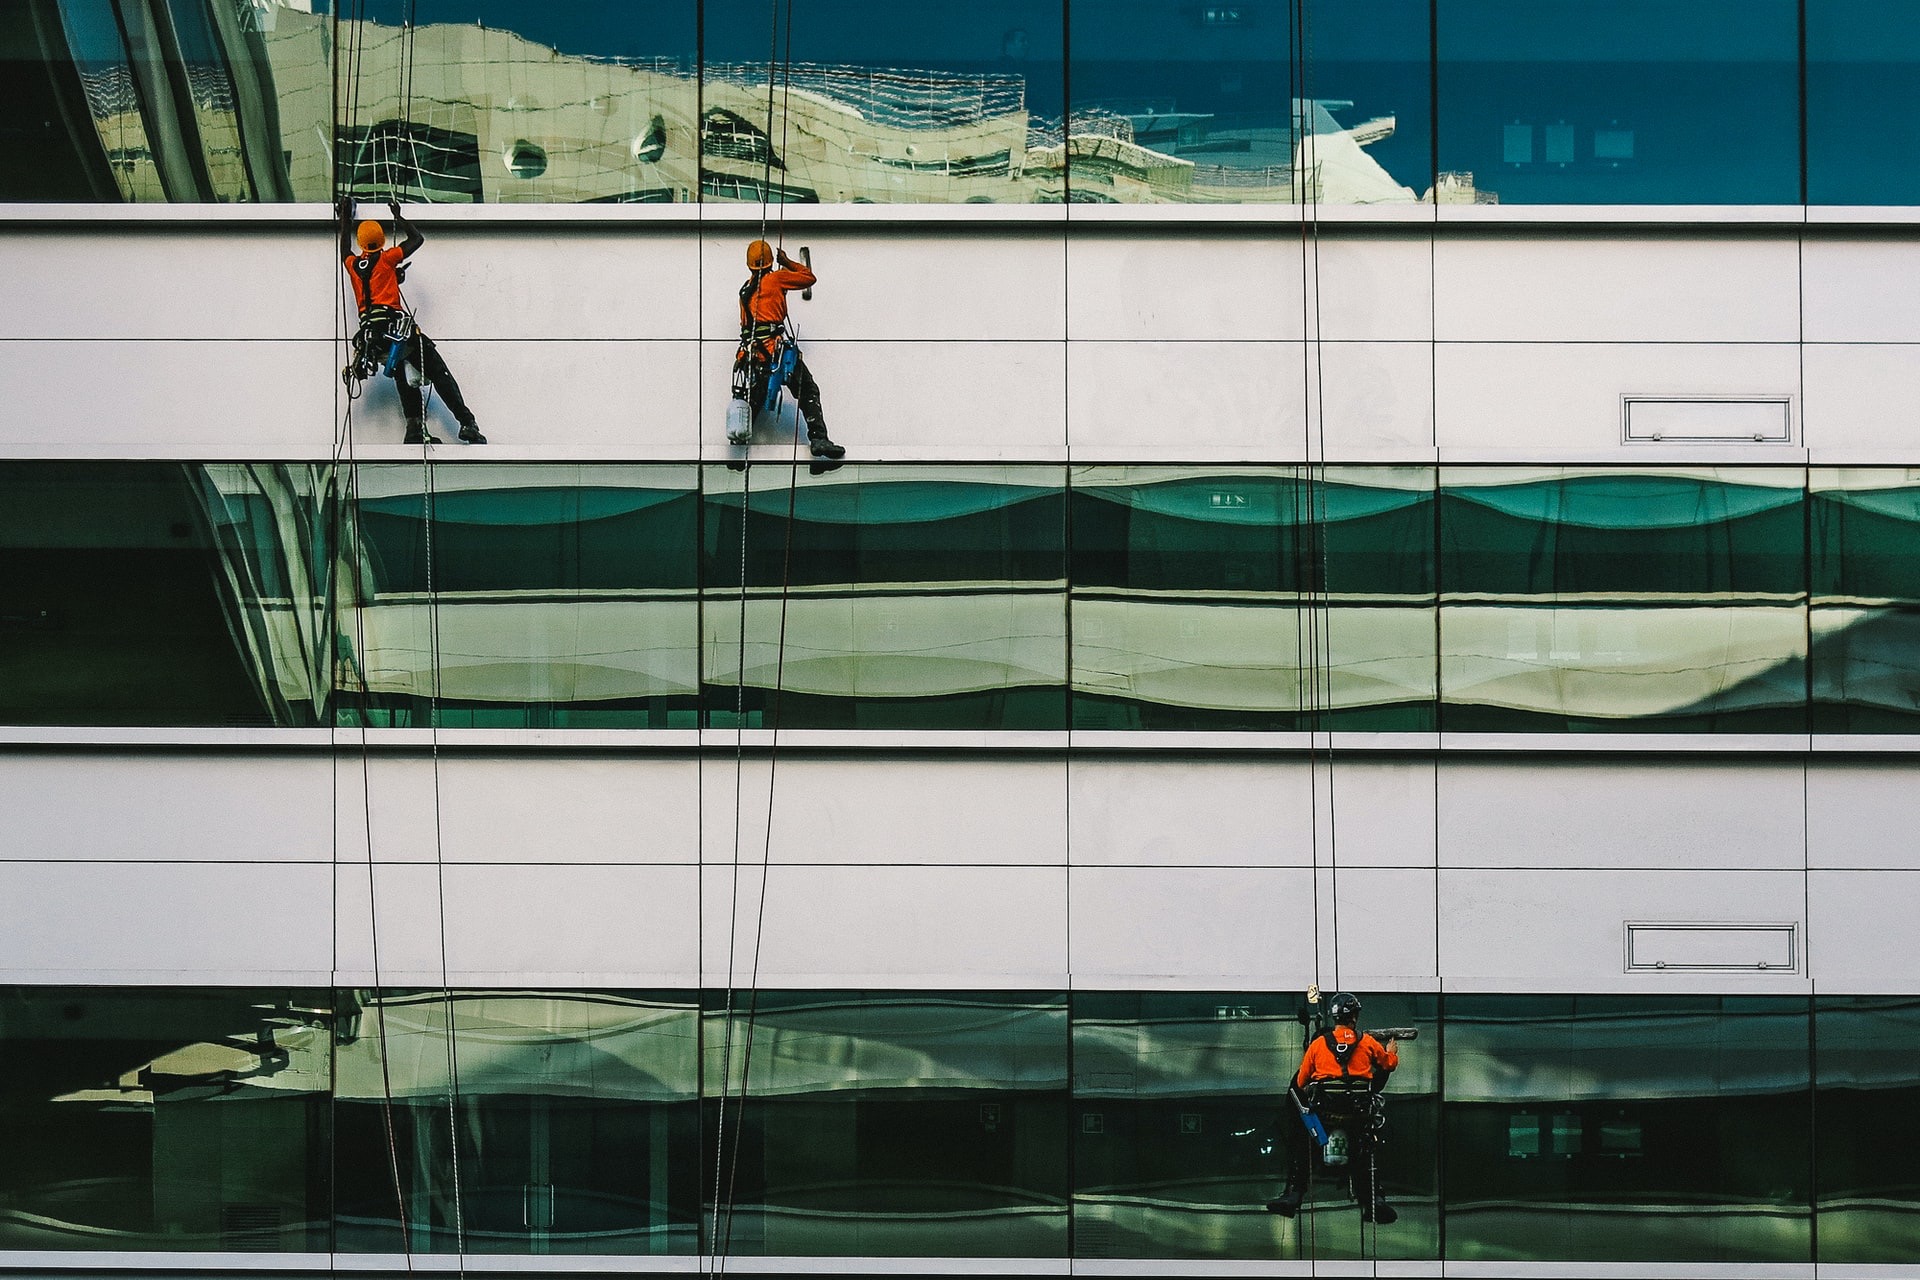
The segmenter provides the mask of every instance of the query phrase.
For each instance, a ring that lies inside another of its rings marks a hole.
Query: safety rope
[[[406,1268],[413,1271],[412,1216],[400,1174],[387,1015],[387,997],[380,961],[378,900],[371,807],[370,730],[372,695],[366,667],[365,593],[361,562],[364,548],[361,481],[352,406],[362,389],[344,377],[345,396],[335,389],[338,422],[333,446],[336,477],[344,454],[347,474],[346,500],[338,508],[343,517],[350,513],[353,556],[354,665],[357,673],[363,826],[368,860],[368,894],[374,1002],[378,1012],[383,1121]],[[422,503],[429,648],[428,712],[433,802],[438,941],[448,1070],[447,1125],[457,1272],[465,1276],[465,1231],[458,1130],[459,1087],[456,1003],[451,989],[447,941],[445,873],[439,740],[440,705],[443,685],[439,604],[434,575],[435,550],[433,538],[437,495],[430,450],[422,444]],[[350,136],[358,133],[367,28],[364,0],[353,0],[346,119]],[[397,67],[403,105],[401,136],[411,140],[411,108],[417,0],[410,0]],[[349,288],[339,293],[337,340],[349,362],[355,357],[360,318]],[[350,174],[359,168],[357,152],[352,171],[335,154],[335,204],[351,195]],[[342,20],[338,7],[333,17],[335,119],[340,117],[339,55]],[[387,191],[396,199],[397,145],[385,159]],[[402,294],[401,310],[411,321],[413,312]],[[347,537],[344,519],[339,536]]]
[[[799,435],[797,429],[791,443],[774,684],[767,706],[769,741],[765,818],[743,1032],[740,1037],[740,1083],[734,1105],[733,1147],[727,1145],[727,1105],[733,1094],[732,1062],[735,1044],[736,973],[741,869],[740,840],[744,811],[744,756],[749,527],[752,513],[751,460],[743,463],[740,526],[740,596],[735,709],[735,794],[720,1097],[715,1140],[714,1195],[710,1274],[724,1274],[737,1213],[737,1185],[746,1105],[750,1091],[771,848],[775,817],[781,697],[784,684],[784,658],[791,591],[791,571],[799,469]],[[790,115],[792,0],[786,0],[785,49],[781,50],[781,0],[770,0],[768,93],[761,193],[760,239],[766,239],[773,186],[773,115],[775,107],[776,67],[780,69],[781,155],[786,153]],[[785,193],[783,188],[775,243],[784,247]],[[753,412],[753,381],[749,373],[749,413]],[[794,341],[792,318],[787,319],[788,341]]]

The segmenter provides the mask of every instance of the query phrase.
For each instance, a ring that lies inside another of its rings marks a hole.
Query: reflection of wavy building
[[[258,1276],[465,1270],[932,1274],[1881,1275],[1920,1257],[1920,1196],[1907,1153],[1920,1077],[1920,981],[1905,941],[1920,874],[1910,832],[1920,685],[1920,476],[1909,437],[1920,364],[1920,184],[1889,158],[1920,70],[1920,16],[1837,0],[1741,0],[1737,35],[1705,5],[1404,0],[1288,5],[995,0],[920,9],[861,0],[801,4],[768,124],[767,9],[730,0],[563,6],[507,0],[24,0],[0,9],[0,269],[0,797],[0,1275]],[[1391,1086],[1381,1181],[1400,1218],[1375,1230],[1325,1181],[1298,1220],[1276,1218],[1278,1082],[1302,1052],[1301,990],[1357,990],[1369,1024],[1418,1027]],[[390,386],[346,400],[334,184],[375,212],[390,193],[416,207],[429,242],[405,286],[495,443],[407,449]],[[800,469],[788,414],[723,447],[743,242],[763,229],[811,252],[820,283],[793,311],[847,463]]]

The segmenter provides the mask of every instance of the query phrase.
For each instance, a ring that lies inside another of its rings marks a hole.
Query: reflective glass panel
[[[1431,730],[1434,720],[1433,470],[1413,468],[1269,468],[1081,467],[1073,470],[1073,667],[1075,728],[1296,729],[1327,726],[1377,730]]]
[[[0,722],[22,724],[186,725],[309,725],[318,723],[326,705],[331,638],[324,609],[327,575],[320,515],[327,468],[300,464],[37,463],[0,463]]]
[[[0,1223],[0,1250],[324,1252],[327,1245],[331,992],[318,990],[12,987],[0,995]]]
[[[338,1249],[355,1252],[454,1252],[462,1243],[467,1253],[648,1255],[694,1253],[698,1197],[697,1008],[689,994],[632,992],[389,992],[343,991],[336,1054],[336,1164]]]
[[[1913,996],[1821,997],[1815,1001],[1818,1262],[1909,1264],[1920,1255],[1920,1174],[1910,1156],[1920,1136],[1920,1001]]]
[[[1319,1176],[1302,1212],[1291,1221],[1263,1210],[1287,1181],[1285,1145],[1302,1121],[1282,1095],[1307,1043],[1298,995],[1270,993],[1075,993],[1073,997],[1074,1252],[1077,1258],[1201,1258],[1278,1259],[1429,1258],[1438,1257],[1437,1134],[1440,1055],[1436,997],[1367,994],[1363,1027],[1416,1026],[1422,1038],[1400,1046],[1401,1064],[1386,1089],[1386,1116],[1376,1167],[1383,1200],[1397,1208],[1396,1224],[1363,1227],[1349,1187]]]
[[[862,464],[815,476],[786,466],[705,469],[703,667],[708,724],[731,728],[742,711],[749,727],[1055,729],[1065,727],[1066,625],[1063,469],[1045,466],[915,466]]]
[[[1443,1199],[1449,1260],[1574,1261],[1808,1262],[1811,1258],[1809,1008],[1805,999],[1756,997],[1448,996],[1446,1005]]]
[[[818,0],[775,11],[769,0],[705,0],[700,190],[707,200],[790,203],[1026,203],[1064,199],[1064,175],[1045,147],[1057,143],[1064,107],[1063,4],[1058,0],[980,0],[964,5],[903,5],[884,0]],[[770,63],[777,92],[769,96]]]
[[[1099,203],[1322,202],[1340,204],[1409,203],[1432,197],[1429,0],[1388,0],[1359,7],[1339,0],[1275,3],[1182,4],[1167,0],[1081,0],[1073,6],[1071,36],[1072,113],[1063,139],[1056,133],[1028,155],[1031,167],[1067,165],[1073,201]]]
[[[1441,728],[1453,731],[1548,730],[1805,731],[1806,621],[1803,473],[1793,469],[1717,468],[1610,471],[1557,468],[1441,468]]]
[[[441,725],[508,727],[695,727],[697,469],[691,466],[467,464],[437,469],[430,493],[421,466],[365,463],[355,470],[359,501],[348,505],[338,613],[342,722],[353,723],[364,706],[372,724],[424,724],[436,697]]]
[[[1908,205],[1920,203],[1920,11],[1908,0],[1806,0],[1807,202],[1831,205]]]
[[[1067,1006],[1063,995],[1013,992],[759,992],[749,1026],[742,996],[730,1021],[719,993],[709,993],[704,1045],[707,1144],[730,1175],[731,1194],[708,1206],[708,1248],[731,1254],[1060,1258],[1068,1247]]]
[[[1829,732],[1912,732],[1920,720],[1920,478],[1905,468],[1817,468],[1811,471],[1813,724],[1816,730]]]
[[[1439,169],[1472,175],[1478,200],[1514,204],[1788,204],[1800,201],[1798,12],[1793,0],[1438,0]]]
[[[548,4],[522,0],[365,0],[343,24],[337,55],[343,87],[337,124],[343,182],[361,197],[385,199],[390,191],[409,201],[457,203],[683,202],[697,198],[696,124],[698,98],[695,0],[624,0],[619,4]]]

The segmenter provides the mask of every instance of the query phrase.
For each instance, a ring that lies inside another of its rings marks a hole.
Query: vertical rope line
[[[414,1272],[410,1207],[400,1172],[389,1035],[383,998],[371,792],[369,727],[371,693],[365,666],[364,596],[359,570],[362,535],[359,468],[353,423],[354,393],[349,387],[335,434],[330,490],[340,482],[342,453],[346,458],[346,500],[336,504],[336,543],[343,542],[350,527],[353,548],[352,575],[354,668],[358,678],[358,743],[360,759],[362,831],[367,859],[370,961],[382,1088],[381,1116],[406,1271]],[[351,32],[348,113],[351,128],[358,121],[365,25],[363,0],[355,0]],[[351,354],[352,336],[349,326],[358,322],[345,305],[350,293],[343,284],[336,294],[336,349]],[[336,120],[338,116],[341,19],[337,7],[332,22]],[[335,135],[333,172],[336,203],[347,195],[347,171],[341,164]],[[334,390],[336,407],[341,405],[341,389]],[[337,840],[332,854],[337,867],[339,856]]]
[[[721,1090],[716,1127],[712,1224],[710,1228],[711,1274],[720,1274],[722,1213],[731,1219],[731,1205],[722,1203],[722,1173],[727,1163],[726,1149],[727,1107],[732,1091],[733,1018],[740,866],[740,835],[743,818],[743,794],[746,663],[748,612],[748,527],[751,493],[751,463],[743,464],[740,525],[739,596],[736,672],[734,790],[725,999],[723,1012]]]

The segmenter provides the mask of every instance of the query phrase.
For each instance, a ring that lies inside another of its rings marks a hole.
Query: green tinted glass
[[[343,506],[343,595],[338,607],[343,686],[342,721],[351,724],[363,708],[373,724],[422,724],[436,701],[441,725],[516,727],[694,727],[698,473],[694,466],[468,465],[435,471],[431,488],[420,466],[361,465],[352,474],[358,496]]]
[[[35,463],[0,463],[0,723],[32,724],[301,726],[318,723],[328,698],[330,637],[324,607],[327,573],[320,503],[329,469],[307,464]]]
[[[866,464],[815,476],[782,468],[707,468],[704,525],[703,669],[708,723],[731,727],[742,709],[750,726],[910,728],[1049,729],[1064,727],[1066,662],[1065,523],[1061,468],[1039,466],[894,466]]]
[[[1397,1208],[1398,1223],[1375,1230],[1362,1225],[1348,1185],[1330,1173],[1316,1177],[1302,1213],[1290,1220],[1262,1210],[1287,1184],[1287,1147],[1302,1120],[1282,1095],[1302,1056],[1305,1038],[1298,993],[1077,993],[1073,996],[1075,1256],[1079,1258],[1208,1258],[1275,1259],[1428,1258],[1438,1257],[1437,1142],[1439,1059],[1435,997],[1368,995],[1363,1026],[1417,1026],[1423,1038],[1401,1047],[1401,1064],[1386,1093],[1387,1126],[1374,1163],[1383,1200]]]
[[[698,1195],[697,1012],[691,996],[673,992],[343,992],[335,1087],[337,1245],[341,1251],[647,1255],[694,1252]]]
[[[764,992],[741,994],[730,1020],[718,993],[709,993],[704,1040],[708,1146],[735,1175],[722,1209],[708,1205],[709,1247],[731,1254],[1060,1258],[1067,1252],[1067,1007],[1062,995],[1012,992]]]
[[[1920,486],[1906,468],[1815,468],[1810,472],[1814,728],[1829,732],[1911,732],[1920,718],[1920,584]]]
[[[1540,730],[1803,731],[1805,726],[1806,589],[1803,473],[1795,469],[1715,468],[1619,471],[1558,468],[1442,468],[1440,528],[1442,729],[1454,730]]]
[[[1907,1264],[1920,1255],[1920,1180],[1910,1156],[1920,1131],[1920,1001],[1910,996],[1817,998],[1815,1005],[1816,1131],[1819,1262]]]
[[[1811,1260],[1809,1008],[1805,999],[1754,997],[1547,997],[1451,996],[1447,998],[1444,1103],[1446,1254],[1456,1260],[1802,1262]]]
[[[141,989],[14,987],[0,1001],[0,1132],[7,1158],[0,1163],[0,1249],[27,1251],[323,1252],[329,1247],[328,1100],[331,1084],[331,992],[281,989]]]
[[[1430,469],[1083,467],[1073,471],[1073,567],[1074,723],[1077,728],[1222,729],[1347,728],[1419,730],[1432,728],[1434,687],[1433,473]]]

